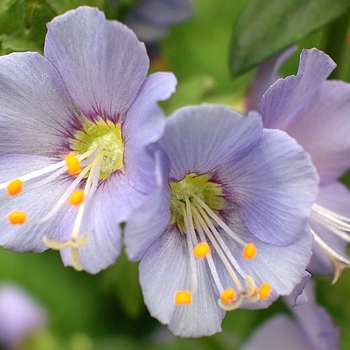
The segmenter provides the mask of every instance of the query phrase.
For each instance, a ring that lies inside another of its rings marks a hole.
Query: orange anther
[[[190,304],[192,301],[192,293],[189,291],[185,290],[183,291],[177,291],[174,298],[177,305],[183,305]]]
[[[81,204],[83,202],[84,198],[84,191],[81,189],[76,189],[71,195],[68,200],[68,204],[75,206],[77,206]]]
[[[194,255],[198,258],[202,259],[206,257],[211,251],[209,246],[208,243],[204,242],[202,242],[200,243],[194,247],[193,252]]]
[[[260,298],[264,300],[268,298],[270,295],[272,290],[272,286],[269,283],[265,282],[263,282],[259,290],[259,294]]]
[[[257,253],[257,249],[254,244],[255,243],[247,243],[244,247],[242,253],[244,258],[249,260],[255,257]]]
[[[70,153],[64,158],[66,163],[68,175],[76,175],[80,173],[81,169],[81,164],[79,160],[73,153]]]
[[[23,224],[25,223],[27,218],[27,214],[25,212],[14,210],[16,211],[11,212],[8,216],[8,220],[10,224],[14,225],[19,224]]]
[[[229,304],[231,304],[236,298],[236,292],[235,290],[231,288],[228,288],[222,292],[220,296],[221,300],[226,303]]]
[[[7,191],[9,196],[14,196],[20,194],[22,191],[23,186],[23,182],[21,180],[17,179],[13,180],[7,185]]]

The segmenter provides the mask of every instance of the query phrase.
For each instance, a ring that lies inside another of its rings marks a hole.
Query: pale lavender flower
[[[139,0],[133,7],[124,22],[133,30],[140,40],[148,44],[154,43],[158,41],[168,32],[169,28],[177,24],[185,21],[192,17],[194,11],[190,0]]]
[[[157,73],[146,77],[149,66],[149,61],[144,46],[126,26],[116,21],[107,21],[103,13],[94,8],[80,7],[54,19],[48,26],[43,56],[33,52],[15,53],[0,57],[0,120],[2,127],[0,131],[0,232],[0,245],[18,252],[32,251],[41,252],[49,248],[60,250],[64,264],[95,273],[115,262],[121,248],[121,232],[120,223],[126,220],[131,212],[156,186],[154,174],[154,161],[145,148],[148,144],[157,141],[164,131],[165,119],[156,101],[168,98],[175,88],[176,80],[171,73]]]
[[[7,349],[17,348],[21,341],[28,336],[40,330],[44,329],[47,323],[48,317],[46,310],[41,304],[25,291],[14,283],[4,283],[0,285],[0,342],[1,346]]]
[[[335,350],[339,349],[339,329],[335,325],[325,309],[318,305],[315,300],[313,283],[309,282],[306,288],[307,296],[307,302],[295,307],[291,307],[294,299],[286,298],[286,302],[292,312],[291,317],[283,314],[276,315],[265,322],[255,330],[241,350]]]
[[[259,69],[254,84],[256,88],[252,89],[248,98],[249,104],[249,109],[256,109],[262,116],[264,127],[283,130],[296,139],[301,146],[310,154],[320,178],[318,198],[313,206],[309,220],[310,228],[314,236],[313,255],[309,268],[310,272],[318,274],[333,274],[336,281],[344,267],[350,266],[350,261],[345,252],[345,248],[350,239],[350,191],[337,180],[350,166],[350,84],[340,81],[326,81],[327,77],[336,66],[329,56],[316,49],[302,51],[297,75],[278,80],[272,84],[262,96],[260,102],[257,96],[253,96],[259,85],[266,86],[264,81],[271,81],[271,77],[266,77],[266,71],[270,71],[272,77],[277,69],[271,69],[274,64],[282,61],[277,59],[273,60]],[[265,79],[261,78],[265,71]]]
[[[280,295],[288,295],[303,278],[305,268],[310,258],[312,236],[307,228],[307,217],[317,191],[317,177],[308,156],[295,141],[283,132],[275,130],[263,130],[260,117],[255,111],[245,117],[227,107],[219,105],[205,105],[196,107],[187,107],[179,110],[169,117],[164,135],[153,149],[159,168],[157,173],[158,189],[130,217],[125,230],[125,239],[127,254],[131,260],[140,260],[140,280],[145,300],[151,314],[169,327],[174,334],[184,337],[197,337],[212,334],[221,330],[221,322],[226,310],[233,310],[240,307],[253,309],[266,307]]]

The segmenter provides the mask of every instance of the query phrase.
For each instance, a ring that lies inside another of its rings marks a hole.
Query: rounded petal
[[[265,91],[279,78],[278,73],[279,68],[290,55],[296,50],[297,46],[293,46],[274,56],[263,63],[259,65],[255,75],[249,87],[249,90],[245,101],[246,111],[256,110],[260,100]]]
[[[176,180],[180,180],[189,173],[205,174],[213,170],[219,165],[231,159],[237,160],[243,157],[253,148],[260,138],[262,131],[262,127],[260,118],[258,114],[254,112],[250,113],[248,117],[244,117],[237,112],[229,108],[222,105],[202,105],[181,108],[168,118],[164,135],[159,143],[171,161],[171,168],[170,177]]]
[[[23,340],[31,334],[33,334],[45,328],[48,322],[48,317],[47,312],[42,305],[24,290],[15,284],[9,283],[2,283],[0,287],[0,343],[2,348],[11,349],[19,348]]]
[[[79,109],[88,117],[94,118],[98,115],[117,122],[129,108],[146,76],[149,65],[147,54],[144,46],[136,37],[133,32],[124,25],[116,21],[107,21],[103,13],[96,8],[84,7],[79,7],[53,19],[47,26],[48,30],[44,47],[45,56],[53,63],[60,73],[74,100]]]
[[[59,152],[67,153],[67,138],[71,135],[71,131],[77,120],[73,102],[66,89],[58,72],[47,59],[36,53],[15,53],[0,57],[0,122],[2,126],[0,132],[0,154],[13,153],[22,153],[55,156]]]
[[[160,150],[155,154],[156,160],[156,170],[157,189],[150,195],[145,200],[137,209],[133,211],[128,220],[125,227],[124,238],[126,248],[126,252],[129,260],[134,261],[140,260],[143,255],[153,242],[157,240],[167,227],[171,219],[170,204],[171,195],[168,180],[169,169],[170,165],[164,154]]]
[[[18,252],[41,252],[49,248],[42,241],[43,234],[53,239],[57,239],[61,222],[69,206],[63,205],[55,215],[50,219],[40,224],[29,223],[45,216],[55,205],[71,182],[71,180],[62,176],[54,181],[28,191],[25,190],[25,183],[23,193],[14,197],[9,197],[4,189],[0,193],[0,200],[1,204],[0,209],[0,245],[5,248]],[[0,183],[9,181],[27,173],[40,169],[53,163],[53,159],[29,155],[5,155],[0,158],[0,167],[2,171],[0,178]],[[7,219],[7,215],[14,210],[19,210],[27,213],[28,223],[21,225],[10,225]]]
[[[122,244],[120,224],[126,221],[133,209],[140,205],[144,198],[141,194],[134,190],[128,183],[127,176],[120,174],[114,174],[107,180],[100,184],[95,193],[87,201],[82,223],[80,229],[81,235],[88,233],[88,240],[86,244],[77,250],[80,262],[84,270],[94,274],[106,268],[115,262],[120,253]],[[69,240],[75,221],[78,208],[71,208],[64,219],[61,230],[60,241]],[[71,248],[61,249],[61,256],[65,266],[73,266],[71,258]]]
[[[350,84],[339,81],[325,81],[319,88],[317,92],[313,95],[303,113],[296,123],[288,127],[286,131],[300,143],[306,151],[310,154],[320,176],[321,185],[335,180],[341,176],[350,166],[350,140],[349,136],[350,132]]]
[[[123,126],[123,136],[125,143],[125,151],[124,155],[125,163],[125,167],[128,174],[131,185],[141,192],[148,193],[155,188],[154,166],[154,158],[147,150],[147,146],[156,141],[163,135],[166,121],[163,113],[156,101],[167,99],[175,90],[176,84],[176,77],[171,73],[160,72],[148,76],[143,84],[137,97],[127,114]]]
[[[288,76],[287,78],[277,80],[265,93],[262,97],[257,109],[263,119],[264,128],[274,128],[284,130],[302,115],[303,109],[312,96],[336,66],[330,57],[321,51],[315,49],[303,50],[300,56],[300,62],[298,72],[296,76]]]
[[[281,130],[265,130],[262,137],[256,147],[243,158],[236,162],[230,162],[219,168],[216,173],[219,183],[225,184],[224,193],[237,210],[242,221],[256,237],[265,242],[277,245],[287,245],[298,239],[302,234],[307,221],[311,206],[315,201],[318,189],[318,178],[315,170],[311,163],[310,158],[294,140]]]
[[[217,299],[213,292],[204,261],[195,261],[198,281],[196,292],[194,289],[192,270],[186,239],[175,229],[170,229],[163,234],[150,248],[146,253],[140,263],[140,281],[142,288],[145,302],[152,316],[157,318],[163,323],[169,325],[169,329],[176,335],[183,337],[198,337],[212,334],[221,331],[221,322],[225,312],[218,307],[217,303]],[[193,291],[192,295],[192,303],[187,305],[176,305],[174,301],[175,293],[180,290],[186,290]]]
[[[301,329],[290,318],[285,315],[279,314],[269,319],[255,330],[241,349],[242,350],[280,350],[281,348],[288,350],[311,350],[309,342],[305,337]]]
[[[159,40],[166,32],[170,26],[171,26],[189,19],[193,14],[193,6],[189,0],[169,0],[165,1],[161,0],[141,0],[136,3],[131,10],[125,21],[126,24],[135,32],[139,39],[145,42],[153,42]]]
[[[316,203],[343,216],[350,217],[350,209],[349,205],[350,201],[350,193],[346,186],[336,181],[324,186],[320,186]],[[348,242],[338,237],[324,226],[315,221],[311,216],[309,222],[310,226],[322,240],[340,255],[342,256],[346,256],[346,247]],[[333,275],[334,268],[324,252],[315,242],[313,245],[313,254],[308,269],[312,274],[329,275]]]

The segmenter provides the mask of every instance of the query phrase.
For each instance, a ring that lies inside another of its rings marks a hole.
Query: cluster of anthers
[[[191,265],[192,290],[180,290],[175,293],[174,300],[177,305],[184,305],[192,303],[192,297],[197,291],[197,271],[195,259],[205,260],[213,280],[220,295],[218,302],[219,306],[225,310],[233,310],[239,307],[245,301],[252,303],[266,299],[271,295],[272,287],[269,283],[263,282],[258,288],[252,276],[245,273],[221,236],[220,229],[234,239],[243,257],[247,260],[254,259],[258,253],[255,245],[251,242],[245,242],[227,226],[220,216],[220,210],[227,209],[228,204],[223,197],[222,188],[220,184],[212,182],[209,174],[200,175],[189,174],[182,181],[171,183],[172,197],[171,201],[172,223],[176,225],[182,235],[186,236]],[[213,249],[231,278],[232,286],[224,289],[212,253]]]
[[[64,241],[57,241],[44,234],[43,241],[49,248],[56,250],[70,248],[72,265],[77,270],[83,269],[78,256],[78,249],[84,246],[88,241],[88,233],[81,233],[81,227],[83,220],[86,203],[96,190],[100,180],[104,180],[117,170],[123,168],[123,159],[124,145],[121,132],[121,125],[100,119],[93,122],[86,120],[82,123],[82,129],[76,132],[70,144],[71,151],[62,159],[45,167],[0,184],[0,190],[7,190],[8,196],[13,197],[21,195],[24,191],[29,191],[49,183],[57,179],[61,176],[68,176],[73,179],[64,192],[52,208],[42,218],[30,218],[28,212],[16,209],[7,215],[9,225],[37,225],[45,222],[55,216],[62,207],[67,204],[78,208],[70,237]]]
[[[348,243],[350,242],[350,219],[346,217],[327,209],[320,205],[315,203],[312,207],[311,214],[311,218],[313,219],[322,225],[336,236]],[[345,268],[350,267],[350,261],[347,257],[340,254],[330,247],[317,233],[317,232],[310,227],[310,229],[314,237],[315,242],[319,245],[329,260],[332,265],[334,269],[333,279],[332,283],[336,282]]]

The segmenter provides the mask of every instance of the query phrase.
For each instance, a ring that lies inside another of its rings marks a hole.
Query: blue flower
[[[22,342],[29,336],[45,328],[48,322],[47,310],[36,300],[24,290],[15,284],[6,282],[0,285],[0,348],[11,349],[23,348]]]
[[[314,285],[309,282],[306,288],[307,296],[307,301],[299,306],[291,307],[291,300],[286,298],[286,303],[292,312],[291,317],[281,314],[275,316],[269,319],[256,329],[241,349],[242,350],[278,350],[282,349],[289,350],[335,350],[339,349],[339,331],[326,311],[315,302],[314,291]]]
[[[0,243],[3,247],[19,252],[31,251],[41,252],[49,248],[60,250],[64,264],[95,273],[115,262],[121,248],[121,234],[120,223],[126,220],[131,212],[156,186],[154,175],[154,161],[145,148],[160,138],[164,130],[165,119],[156,101],[168,98],[175,88],[176,80],[171,73],[157,73],[147,77],[149,62],[144,46],[126,26],[115,21],[107,21],[103,13],[94,8],[80,7],[54,19],[48,26],[43,56],[33,52],[11,54],[0,58],[0,165],[1,169],[0,180]]]
[[[277,57],[266,63],[259,69],[248,98],[250,109],[256,109],[262,116],[264,127],[284,130],[298,142],[310,155],[320,177],[319,192],[316,202],[313,206],[309,220],[310,229],[314,235],[313,254],[309,269],[313,273],[334,276],[334,281],[338,278],[342,270],[350,265],[350,261],[345,252],[345,248],[350,240],[350,191],[337,180],[350,166],[350,140],[348,136],[350,132],[350,84],[334,80],[326,81],[327,77],[336,66],[329,56],[316,49],[302,51],[297,75],[277,80],[269,87],[265,86],[274,78],[278,65],[282,62],[284,57]],[[258,97],[262,94],[261,101]]]
[[[160,40],[168,31],[170,27],[187,20],[192,16],[194,11],[191,2],[188,0],[139,0],[131,10],[125,21],[126,24],[133,30],[140,40],[148,44],[154,43]]]
[[[275,130],[263,130],[260,116],[254,112],[245,117],[227,107],[219,105],[181,108],[168,119],[164,135],[154,148],[155,159],[159,165],[157,173],[158,188],[130,217],[125,230],[126,251],[131,260],[140,260],[140,280],[145,300],[151,314],[169,327],[174,334],[184,337],[197,337],[212,334],[221,330],[220,326],[226,310],[232,310],[240,307],[253,309],[266,307],[280,295],[288,295],[303,278],[305,268],[310,258],[312,237],[307,228],[307,217],[317,192],[317,176],[308,156],[295,141],[283,132]]]

